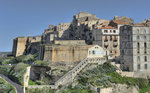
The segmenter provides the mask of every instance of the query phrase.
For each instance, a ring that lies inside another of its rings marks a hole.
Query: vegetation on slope
[[[16,93],[15,90],[15,88],[3,79],[1,77],[0,80],[0,93]]]
[[[26,67],[30,66],[28,64],[20,63],[12,67],[8,74],[8,77],[15,82],[17,82],[19,84],[23,85],[23,77],[26,71]]]
[[[90,89],[91,85],[93,87],[111,87],[113,83],[118,84],[126,84],[130,86],[135,86],[135,85],[139,86],[140,89],[143,89],[148,87],[149,89],[149,83],[147,79],[139,78],[126,77],[122,77],[121,75],[116,72],[116,68],[113,66],[108,62],[101,65],[96,66],[98,67],[91,69],[93,70],[88,70],[85,72],[80,73],[78,76],[78,84],[74,87],[73,88],[71,87],[68,88],[63,90],[63,91],[60,92],[63,93],[70,93],[76,91],[74,90],[78,90],[75,92],[78,93],[88,93],[90,92],[76,92],[78,91],[84,90],[89,91],[93,91],[91,90]],[[141,93],[143,93],[142,91]]]
[[[50,88],[45,87],[43,88],[31,88],[33,89],[26,88],[26,93],[55,93],[55,90]]]
[[[33,54],[35,55],[28,54],[30,55],[23,55],[16,57],[6,57],[0,58],[0,65],[14,65],[20,63],[30,64],[35,61],[37,56],[39,55],[37,54]]]
[[[9,77],[12,81],[17,82],[19,84],[23,85],[23,78],[24,74],[26,71],[26,67],[28,66],[36,60],[37,56],[37,54],[33,55],[24,55],[16,57],[8,57],[0,58],[0,64],[1,62],[0,69],[0,73],[5,75]]]

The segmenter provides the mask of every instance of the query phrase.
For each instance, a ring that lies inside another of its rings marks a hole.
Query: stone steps
[[[70,71],[63,76],[57,81],[55,83],[56,88],[58,88],[59,85],[64,85],[68,83],[73,82],[73,80],[76,76],[79,72],[80,74],[81,69],[82,71],[84,67],[89,63],[95,63],[102,64],[107,60],[104,58],[86,58],[84,59],[75,67]]]

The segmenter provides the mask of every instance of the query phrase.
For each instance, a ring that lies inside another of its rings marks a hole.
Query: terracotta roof
[[[88,48],[90,48],[96,45],[88,45]]]
[[[115,23],[120,24],[129,24],[125,22],[126,21],[118,20],[111,20]]]
[[[135,23],[134,26],[150,26],[150,23]]]
[[[110,26],[107,26],[103,27],[99,27],[99,29],[118,29],[115,27]]]
[[[135,23],[134,26],[145,26],[145,23]]]

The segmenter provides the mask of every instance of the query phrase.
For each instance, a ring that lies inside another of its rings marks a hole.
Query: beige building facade
[[[101,27],[98,29],[93,30],[93,37],[94,41],[93,39],[93,44],[96,44],[102,46],[103,48],[108,50],[110,54],[110,57],[108,58],[112,59],[116,58],[120,55],[120,51],[119,47],[120,49],[119,45],[120,46],[119,31],[117,28],[109,26],[104,26],[106,27]]]

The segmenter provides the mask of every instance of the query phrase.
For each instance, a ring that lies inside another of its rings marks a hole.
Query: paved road
[[[0,74],[0,76],[4,79],[9,83],[14,86],[17,90],[17,93],[23,93],[23,87],[20,85],[15,83],[5,76],[6,75]]]

